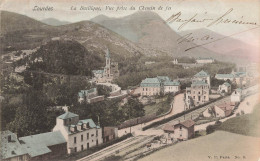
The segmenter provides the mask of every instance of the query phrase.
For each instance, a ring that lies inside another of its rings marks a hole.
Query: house
[[[99,126],[94,123],[92,119],[79,120],[79,115],[67,111],[67,112],[61,115],[56,118],[56,125],[53,130],[54,131],[60,131],[67,143],[67,153],[71,154],[77,152],[88,149],[91,147],[98,146],[98,145],[103,143],[102,134],[102,130]]]
[[[219,80],[224,80],[225,81],[230,80],[232,83],[234,80],[234,75],[232,74],[217,74],[216,73],[215,78]]]
[[[215,60],[212,58],[200,58],[200,57],[196,59],[196,63],[201,64],[213,63]]]
[[[218,92],[218,93],[222,94],[227,93],[228,95],[231,91],[231,85],[227,82],[226,82],[221,85],[219,85]]]
[[[54,131],[56,132],[51,132],[43,133],[35,135],[28,136],[22,137],[19,138],[20,142],[22,146],[28,153],[30,157],[30,160],[36,160],[34,161],[43,160],[54,160],[54,159],[67,154],[67,143],[60,131]]]
[[[104,127],[103,130],[103,143],[105,143],[115,139],[118,137],[118,128],[116,127]]]
[[[169,124],[165,125],[163,129],[166,134],[167,136],[168,134],[168,138],[173,138],[175,140],[187,140],[193,137],[194,137],[194,128],[195,122],[192,120],[186,120],[186,121],[175,124]]]
[[[206,72],[202,70],[202,71],[199,72],[193,76],[192,81],[192,82],[201,81],[205,82],[205,83],[209,84],[209,88],[211,85],[210,81],[211,83],[210,76],[207,72]]]
[[[30,157],[28,153],[24,147],[21,144],[17,138],[17,135],[13,133],[10,131],[1,131],[1,141],[0,160],[7,161],[26,161],[30,160]]]
[[[176,81],[172,81],[169,77],[165,76],[158,76],[154,78],[147,78],[141,82],[139,89],[140,94],[143,96],[151,96],[170,93],[176,92],[180,90],[180,82]]]
[[[216,117],[226,117],[231,115],[232,111],[234,108],[234,106],[230,103],[223,103],[225,104],[216,105],[214,106],[215,116]]]
[[[112,82],[115,78],[119,77],[118,63],[116,62],[111,62],[111,59],[109,50],[108,49],[105,51],[106,55],[105,56],[106,60],[106,64],[103,70],[93,70],[92,73],[93,73],[95,82],[98,83]]]
[[[104,96],[98,96],[98,93],[96,88],[91,88],[93,89],[86,90],[82,90],[79,92],[78,93],[78,101],[81,103],[85,101],[89,103],[98,102],[98,101],[102,101],[104,100]]]
[[[242,98],[242,89],[239,88],[235,90],[231,95],[231,102],[240,102]]]
[[[190,88],[187,87],[186,90],[185,98],[187,106],[190,107],[191,103],[190,100],[191,98],[195,106],[202,104],[203,104],[209,101],[209,84],[208,84],[203,81],[196,81],[192,83]]]
[[[228,74],[217,74],[216,73],[215,78],[219,80],[223,80],[225,81],[230,80],[230,81],[235,83],[239,85],[243,85],[246,84],[247,76],[246,72],[236,72],[232,71],[232,73]]]
[[[202,113],[204,117],[226,117],[230,115],[231,115],[232,111],[235,107],[235,104],[231,102],[227,103],[220,104],[213,106],[209,107]]]

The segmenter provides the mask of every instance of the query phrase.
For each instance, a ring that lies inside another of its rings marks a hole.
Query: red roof
[[[176,124],[176,125],[180,124],[188,128],[194,125],[196,123],[192,120],[186,120],[186,121]]]
[[[234,107],[234,105],[230,102],[228,103],[221,104],[219,105],[215,105],[224,111],[225,112],[225,116],[229,116],[231,114]]]
[[[169,131],[174,132],[174,125],[166,124],[163,128],[164,131]]]

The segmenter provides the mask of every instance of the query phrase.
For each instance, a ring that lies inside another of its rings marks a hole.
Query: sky
[[[204,18],[217,19],[231,9],[232,11],[222,19],[236,20],[246,22],[253,22],[257,25],[243,24],[232,24],[220,23],[207,27],[208,23],[189,23],[181,29],[178,29],[182,23],[178,22],[173,22],[169,24],[172,29],[177,32],[202,28],[206,28],[220,34],[228,36],[232,35],[232,37],[238,39],[255,47],[259,47],[260,41],[260,30],[259,26],[260,20],[260,0],[184,0],[162,0],[160,1],[136,0],[129,1],[123,0],[49,0],[1,0],[1,9],[26,15],[35,19],[40,20],[47,18],[55,18],[62,21],[76,22],[85,20],[89,20],[101,14],[111,17],[123,17],[138,11],[140,6],[143,6],[148,8],[153,7],[157,10],[153,10],[163,19],[166,20],[173,15],[181,11],[180,19],[184,20],[189,19],[195,15],[195,18],[199,20]],[[53,7],[54,11],[33,11],[35,6],[42,7]],[[122,11],[106,10],[106,6],[114,7],[114,8],[122,6],[127,7],[127,9]],[[101,8],[102,9],[97,11],[87,10],[79,10],[80,6]],[[134,6],[136,10],[130,10],[130,6]],[[163,10],[158,10],[159,5],[163,7]],[[76,6],[77,10],[70,10]]]

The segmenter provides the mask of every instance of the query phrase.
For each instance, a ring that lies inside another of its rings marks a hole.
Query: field
[[[247,114],[232,118],[222,123],[222,125],[217,129],[219,130],[228,131],[234,133],[250,136],[253,136],[260,137],[260,128],[259,130],[260,124],[260,104],[257,104],[254,108],[253,112],[251,114]]]
[[[236,134],[223,131],[217,131],[212,134],[183,142],[177,144],[164,149],[158,151],[139,160],[144,161],[153,161],[157,160],[170,161],[200,161],[221,160],[226,160],[230,161],[237,160],[235,161],[246,160],[255,161],[259,159],[260,143],[260,138],[253,137]]]

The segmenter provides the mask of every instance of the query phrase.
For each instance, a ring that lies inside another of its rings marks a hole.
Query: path
[[[162,131],[154,130],[150,130],[142,131],[142,127],[145,125],[148,125],[152,123],[157,121],[162,120],[171,116],[175,114],[183,111],[184,109],[184,102],[183,97],[184,99],[184,93],[182,93],[175,96],[173,102],[173,109],[170,113],[166,115],[155,119],[148,122],[144,124],[139,124],[131,127],[131,132],[133,133],[134,131],[135,135],[157,135],[162,133]],[[130,133],[130,127],[129,127],[127,128],[126,128],[118,130],[118,136],[120,137],[126,134],[126,133]]]

